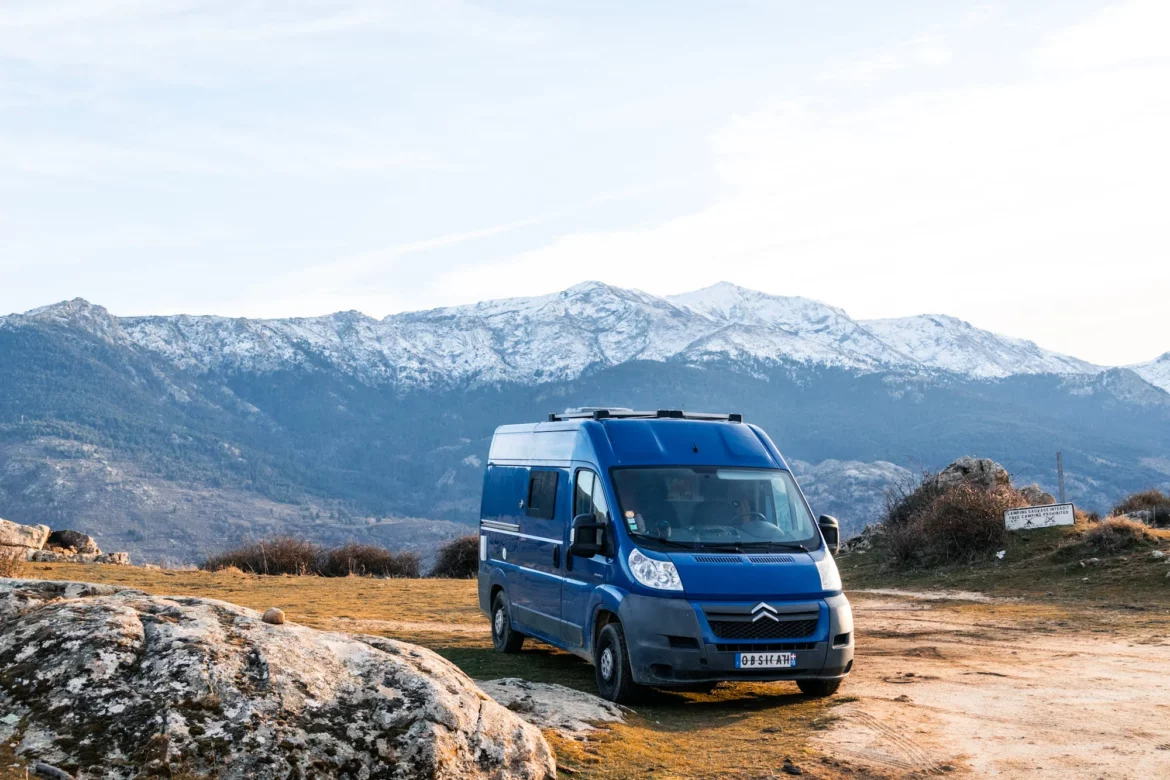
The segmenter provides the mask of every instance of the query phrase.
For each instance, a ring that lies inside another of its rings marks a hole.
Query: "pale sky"
[[[213,313],[246,316],[312,315],[356,308],[374,316],[496,297],[548,293],[590,278],[667,295],[725,280],[771,293],[812,297],[866,318],[941,312],[1104,365],[1149,360],[1170,349],[1170,7],[1168,0],[1011,2],[732,0],[728,2],[559,2],[143,0],[1,0],[0,5],[0,314],[81,296],[121,314]]]

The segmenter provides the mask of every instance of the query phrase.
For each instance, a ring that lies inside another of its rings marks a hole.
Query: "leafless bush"
[[[987,489],[969,484],[960,484],[937,496],[930,505],[915,514],[915,524],[927,544],[925,552],[928,563],[968,562],[1002,548],[1006,535],[1003,514],[1006,509],[1027,505],[1027,501],[1013,488],[1002,486]]]
[[[210,557],[199,567],[205,570],[238,573],[281,575],[315,575],[331,577],[358,576],[415,578],[420,576],[422,562],[416,552],[393,552],[380,547],[353,543],[336,548],[327,549],[308,541],[291,537],[278,537],[245,545]]]
[[[319,566],[323,551],[320,547],[306,540],[285,536],[252,543],[210,557],[200,567],[205,570],[212,571],[233,567],[245,572],[275,575],[283,574],[304,575],[320,573]]]
[[[396,553],[380,547],[355,543],[352,543],[326,551],[322,559],[320,573],[325,576],[364,576],[416,578],[420,576],[421,562],[418,554],[410,551]]]
[[[431,576],[441,578],[464,579],[472,578],[478,575],[479,551],[479,535],[468,535],[448,541],[440,547],[435,565],[432,570]]]
[[[14,548],[0,547],[0,577],[9,578],[19,578],[23,576],[27,569],[27,562],[25,556],[25,552],[23,548]]]
[[[1157,489],[1152,489],[1131,494],[1113,508],[1113,515],[1122,515],[1143,510],[1151,512],[1152,524],[1160,526],[1170,525],[1170,497]]]
[[[1005,540],[1003,513],[1005,509],[1026,505],[1027,501],[1013,488],[1004,485],[987,488],[969,482],[943,489],[933,474],[924,472],[920,482],[897,485],[886,492],[884,547],[892,562],[902,566],[968,562],[1001,548]]]
[[[1123,517],[1111,517],[1092,525],[1082,538],[1083,545],[1094,553],[1109,555],[1156,543],[1157,540],[1145,524]]]

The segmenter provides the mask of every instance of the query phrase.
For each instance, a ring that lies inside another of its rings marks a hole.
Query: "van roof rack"
[[[676,419],[714,421],[743,422],[742,413],[704,413],[670,409],[661,409],[653,411],[637,411],[627,408],[581,407],[569,409],[562,413],[549,413],[548,422],[554,422],[577,419],[590,419],[594,420],[611,419]]]

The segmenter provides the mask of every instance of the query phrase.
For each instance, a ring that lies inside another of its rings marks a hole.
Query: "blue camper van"
[[[593,662],[600,695],[614,701],[630,701],[642,686],[696,689],[736,680],[793,680],[806,695],[831,696],[851,669],[854,649],[852,614],[832,555],[838,540],[837,520],[824,515],[817,522],[779,451],[760,428],[743,422],[740,415],[592,408],[551,415],[547,422],[501,426],[494,434],[486,470],[481,511],[478,588],[481,609],[489,617],[496,650],[517,653],[527,637],[555,646]]]

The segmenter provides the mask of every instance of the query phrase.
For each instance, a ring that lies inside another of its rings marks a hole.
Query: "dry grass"
[[[0,547],[0,577],[13,578],[17,578],[22,577],[27,570],[28,566],[23,549],[19,549],[4,547]]]
[[[444,544],[440,548],[431,576],[456,579],[464,579],[476,577],[478,572],[479,558],[479,535],[472,534],[454,539]]]
[[[275,605],[285,610],[290,621],[328,630],[359,630],[425,645],[452,661],[476,680],[515,676],[540,682],[555,682],[595,694],[593,668],[574,656],[530,641],[520,655],[502,655],[493,651],[487,621],[479,612],[474,580],[337,578],[256,575],[228,569],[214,572],[151,570],[141,568],[68,564],[31,564],[30,577],[124,584],[158,594],[189,595],[220,599],[259,610]],[[547,733],[565,777],[612,780],[631,778],[753,778],[766,776],[788,756],[820,778],[838,776],[825,770],[807,744],[813,722],[824,718],[833,706],[832,701],[804,699],[791,683],[723,685],[712,693],[656,693],[637,706],[628,723],[611,727],[580,743]]]
[[[1155,488],[1129,495],[1114,508],[1112,514],[1121,515],[1143,510],[1152,512],[1154,524],[1161,526],[1170,525],[1170,497]]]
[[[1149,547],[1156,544],[1158,540],[1154,533],[1144,524],[1124,517],[1111,517],[1092,525],[1082,536],[1082,544],[1092,552],[1104,555],[1113,555],[1143,547]]]

